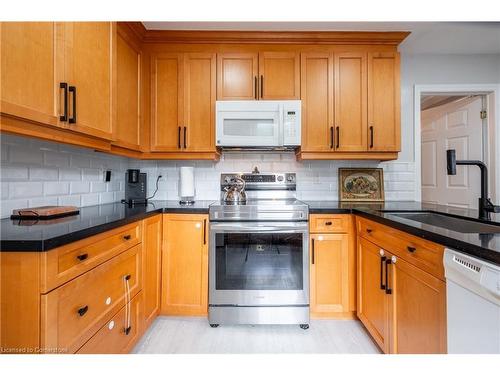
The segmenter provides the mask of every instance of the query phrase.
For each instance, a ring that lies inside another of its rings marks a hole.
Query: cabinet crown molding
[[[210,44],[215,43],[238,44],[337,44],[360,45],[370,44],[371,45],[390,45],[397,46],[411,33],[406,31],[375,32],[365,31],[233,31],[193,30],[146,30],[141,22],[129,22],[130,26],[142,40],[143,43],[171,43],[194,44]]]

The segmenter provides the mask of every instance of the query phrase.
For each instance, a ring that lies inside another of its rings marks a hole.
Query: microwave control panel
[[[283,107],[283,133],[284,146],[291,146],[300,145],[301,141],[301,101],[291,101],[289,105],[285,104]]]

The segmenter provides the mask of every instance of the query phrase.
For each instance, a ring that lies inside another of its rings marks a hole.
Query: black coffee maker
[[[139,169],[128,169],[125,176],[125,203],[130,205],[141,204],[147,204],[147,173],[141,173]]]

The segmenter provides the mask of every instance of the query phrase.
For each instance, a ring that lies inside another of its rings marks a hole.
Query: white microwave
[[[276,101],[266,100],[248,101],[216,101],[216,146],[224,148],[295,148],[301,145],[301,100]]]

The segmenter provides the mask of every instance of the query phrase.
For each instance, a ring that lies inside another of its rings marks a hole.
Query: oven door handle
[[[246,223],[230,223],[232,224],[224,223],[210,223],[210,231],[213,232],[269,232],[300,232],[307,231],[308,227],[307,222],[298,222],[296,223],[271,223],[258,225]]]

